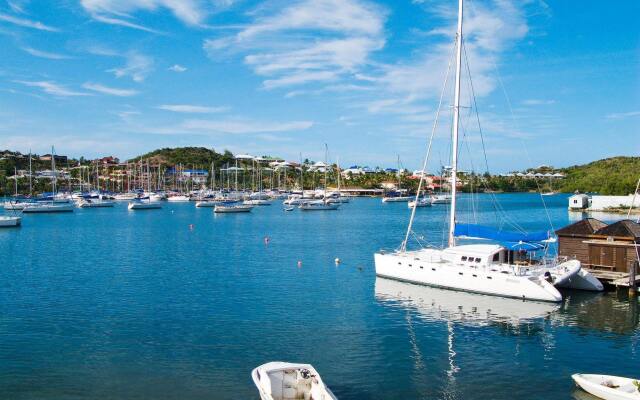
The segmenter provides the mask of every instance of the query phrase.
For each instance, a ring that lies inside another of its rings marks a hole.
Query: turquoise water
[[[406,204],[382,204],[379,199],[355,199],[337,212],[283,212],[280,206],[255,208],[251,214],[214,215],[211,209],[196,209],[192,203],[164,205],[162,210],[130,212],[123,203],[112,209],[81,209],[72,214],[24,215],[23,228],[0,230],[0,399],[258,399],[249,371],[257,365],[274,360],[313,363],[339,399],[565,399],[586,396],[574,391],[570,376],[573,372],[593,372],[629,376],[640,376],[638,306],[614,295],[565,292],[567,299],[561,306],[539,309],[535,304],[516,301],[490,302],[491,315],[480,315],[486,296],[461,297],[456,293],[403,284],[400,288],[376,281],[372,255],[378,249],[398,247],[409,215]],[[537,195],[496,195],[507,216],[529,230],[549,228],[549,221]],[[445,206],[417,210],[416,233],[432,243],[441,243]],[[491,196],[480,196],[476,216],[467,197],[462,202],[460,219],[496,223],[500,215],[492,210]],[[566,195],[546,198],[550,220],[557,229],[569,222]],[[520,321],[502,315],[514,311],[528,317]],[[441,304],[453,303],[452,313]]]

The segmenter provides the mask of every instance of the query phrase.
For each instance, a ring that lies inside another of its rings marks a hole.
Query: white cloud
[[[59,29],[46,25],[40,22],[17,17],[6,14],[0,13],[0,21],[4,21],[12,24],[28,28],[52,32],[58,32]]]
[[[90,95],[89,93],[79,92],[74,91],[67,88],[54,82],[48,81],[24,81],[16,80],[15,82],[31,87],[36,87],[49,94],[62,97],[81,96],[86,96]]]
[[[123,67],[115,68],[109,70],[106,72],[112,72],[117,78],[129,76],[133,80],[136,82],[142,82],[153,69],[153,60],[151,57],[135,52],[129,52],[126,56],[126,62]]]
[[[87,82],[82,86],[86,89],[105,94],[122,97],[127,97],[136,95],[139,93],[137,90],[116,88],[110,87],[95,83]]]
[[[178,64],[176,64],[168,68],[168,70],[179,73],[187,71],[187,68]]]
[[[189,105],[161,105],[156,108],[163,110],[175,112],[180,113],[200,113],[204,114],[209,113],[219,113],[228,111],[230,107],[213,107],[209,106]]]
[[[256,74],[266,77],[264,87],[268,89],[312,83],[333,81],[347,77],[369,63],[369,54],[384,47],[384,27],[385,13],[378,7],[367,2],[358,0],[304,0],[287,6],[270,15],[257,16],[254,21],[235,35],[206,40],[203,47],[211,59],[217,59],[224,55],[242,54],[246,65],[250,66]],[[309,36],[316,38],[310,41]]]
[[[622,119],[636,117],[640,116],[640,111],[630,111],[632,112],[616,113],[612,113],[607,115],[606,118],[609,119]]]
[[[56,53],[48,52],[35,49],[29,47],[25,47],[21,49],[36,57],[59,60],[72,58],[72,57]]]
[[[138,11],[155,12],[161,9],[166,9],[172,12],[174,16],[184,23],[189,26],[203,26],[205,20],[211,13],[228,8],[234,3],[232,0],[216,0],[212,1],[200,0],[81,0],[82,7],[90,14],[93,19],[104,23],[118,25],[151,32],[157,32],[157,31],[134,22],[134,18],[132,14]]]
[[[521,102],[523,103],[521,104],[526,105],[532,106],[539,105],[547,105],[554,104],[556,100],[552,100],[532,99],[527,99]]]

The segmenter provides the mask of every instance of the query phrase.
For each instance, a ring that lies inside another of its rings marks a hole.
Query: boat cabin
[[[455,263],[470,266],[483,266],[507,264],[514,265],[527,265],[539,263],[537,259],[533,257],[531,253],[523,250],[512,250],[499,245],[491,244],[476,244],[472,245],[461,245],[445,249],[443,257]]]
[[[594,218],[587,218],[555,231],[558,238],[558,255],[579,260],[583,266],[588,269],[627,273],[637,260],[636,246],[640,243],[640,224],[630,220],[622,220],[609,225]]]

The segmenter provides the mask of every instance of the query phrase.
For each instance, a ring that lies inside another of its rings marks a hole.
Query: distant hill
[[[619,156],[595,161],[588,164],[573,166],[559,170],[567,176],[561,180],[560,187],[556,189],[565,192],[573,192],[577,190],[581,192],[595,192],[606,195],[625,195],[633,192],[640,177],[640,157],[627,157]]]
[[[234,159],[233,154],[227,150],[222,153],[218,153],[214,150],[202,147],[180,147],[178,148],[162,148],[139,156],[129,160],[129,162],[135,162],[141,160],[148,161],[153,164],[161,163],[167,165],[174,165],[181,164],[185,166],[193,166],[198,165],[203,167],[208,166],[213,162],[217,167],[226,163],[231,163]]]

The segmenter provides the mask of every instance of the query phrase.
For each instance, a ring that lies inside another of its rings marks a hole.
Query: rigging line
[[[638,189],[640,188],[640,180],[639,178],[633,195],[633,196],[631,204],[627,213],[627,219],[630,219],[630,215],[635,203],[636,198],[638,193]]]
[[[490,59],[492,66],[506,100],[510,113],[511,119],[517,130],[518,125],[514,115],[513,108],[505,87],[501,78],[496,64],[495,59],[491,54],[488,54],[488,58]],[[555,229],[543,196],[542,196],[539,182],[534,176],[534,181],[538,190],[539,195],[548,221],[552,231],[555,231]],[[530,164],[533,164],[532,160],[528,151],[521,137],[520,138],[520,142],[528,159]],[[475,9],[472,0],[469,4],[474,13]]]
[[[472,95],[473,103],[481,140],[486,170],[486,172],[489,172],[488,161],[484,139],[484,137],[480,121],[477,103],[472,77],[470,70],[470,65],[467,54],[466,47],[463,39],[463,51],[465,58],[465,65],[469,79],[470,87],[470,91]],[[525,229],[510,218],[502,206],[498,201],[494,193],[490,193],[496,220],[499,220],[501,215],[503,220],[514,227],[521,232],[526,233]],[[487,182],[481,179],[482,185],[488,190],[490,189]],[[473,163],[471,160],[473,169]]]
[[[410,219],[405,237],[401,245],[400,251],[402,252],[406,251],[406,247],[409,236],[412,229],[413,223],[422,186],[425,179],[425,174],[430,156],[434,136],[437,129],[439,116],[443,99],[447,84],[452,63],[453,58],[451,56],[447,69],[444,82],[440,96],[434,122],[427,149],[427,153],[424,160],[418,187],[416,194],[414,206],[413,206]],[[454,43],[454,50],[451,54],[455,53],[455,45],[457,41],[457,37]]]

